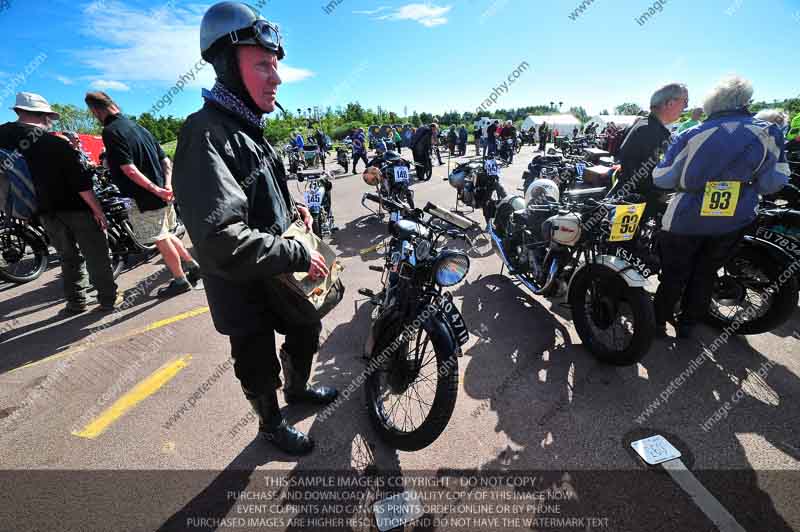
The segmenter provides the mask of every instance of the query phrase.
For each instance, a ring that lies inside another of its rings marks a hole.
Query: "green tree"
[[[434,121],[434,118],[432,114],[426,112],[422,112],[419,116],[419,118],[422,124],[429,124]]]
[[[584,124],[589,121],[590,118],[586,110],[581,106],[576,106],[570,108],[569,112],[578,119]]]
[[[616,114],[621,115],[638,115],[642,111],[641,107],[634,103],[627,102],[622,104],[615,107]]]
[[[410,120],[410,124],[411,123],[413,127],[420,127],[422,123],[421,119],[418,113],[415,111],[412,116]]]
[[[603,111],[601,111],[600,115],[609,115],[609,113],[607,109],[603,109]]]
[[[71,104],[56,104],[52,105],[53,110],[60,114],[60,118],[54,124],[53,129],[59,131],[73,131],[84,134],[100,135],[102,127],[88,109],[83,109]]]

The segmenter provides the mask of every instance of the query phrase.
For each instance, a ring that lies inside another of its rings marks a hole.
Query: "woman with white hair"
[[[780,128],[783,129],[786,123],[786,116],[780,111],[776,109],[767,109],[760,111],[755,115],[755,119],[761,120],[775,124]]]
[[[655,300],[656,320],[663,335],[667,321],[675,322],[679,338],[689,337],[693,326],[707,313],[717,272],[741,238],[743,231],[755,218],[760,195],[778,192],[788,181],[789,172],[783,138],[777,125],[755,119],[747,109],[754,90],[748,80],[734,76],[723,80],[710,92],[704,103],[707,120],[679,135],[669,148],[664,159],[653,172],[654,185],[660,188],[677,190],[663,217],[659,244],[662,264],[661,282]],[[675,320],[673,309],[683,293],[681,315]]]

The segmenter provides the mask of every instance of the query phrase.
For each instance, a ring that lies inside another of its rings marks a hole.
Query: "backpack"
[[[38,204],[34,184],[27,164],[24,157],[17,151],[12,152],[0,148],[0,207],[7,216],[24,220],[29,220],[37,214]]]

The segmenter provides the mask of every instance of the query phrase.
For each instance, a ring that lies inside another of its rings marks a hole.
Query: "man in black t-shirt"
[[[176,220],[171,182],[172,167],[169,159],[149,131],[124,116],[111,98],[105,92],[89,92],[84,99],[92,113],[104,126],[102,135],[112,180],[124,195],[130,197],[135,201],[130,213],[130,221],[136,237],[143,244],[155,243],[174,279],[167,288],[160,289],[158,297],[170,297],[190,291],[199,280],[199,266],[178,237],[172,233]],[[189,266],[186,270],[182,267],[181,260]]]
[[[89,282],[87,275],[96,289],[102,310],[113,310],[123,301],[113,277],[106,234],[107,220],[92,190],[91,172],[81,164],[78,154],[67,141],[49,133],[53,121],[59,118],[42,96],[31,93],[18,93],[14,109],[19,117],[18,121],[0,125],[0,148],[23,156],[30,172],[36,192],[39,218],[53,245],[59,253],[67,313],[76,314],[87,311]]]

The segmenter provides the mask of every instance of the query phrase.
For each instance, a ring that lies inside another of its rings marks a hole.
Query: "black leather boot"
[[[308,386],[307,382],[310,375],[310,360],[307,369],[296,364],[293,364],[291,357],[285,350],[280,349],[280,358],[283,369],[284,377],[284,382],[283,386],[285,399],[288,404],[304,404],[326,405],[331,403],[338,397],[338,392],[335,388],[327,386]]]
[[[259,396],[252,396],[245,391],[245,395],[259,418],[259,435],[286,453],[297,456],[308,454],[313,450],[314,444],[313,439],[286,422],[281,413],[278,404],[276,391],[268,391]]]

